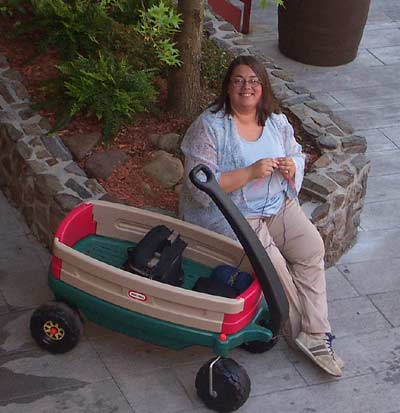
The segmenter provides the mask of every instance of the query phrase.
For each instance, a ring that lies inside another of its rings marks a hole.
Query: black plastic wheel
[[[249,397],[250,389],[250,380],[245,370],[237,363],[233,359],[227,358],[222,358],[215,363],[213,367],[213,389],[216,393],[215,397],[211,396],[209,390],[209,371],[210,365],[216,358],[210,360],[200,368],[197,374],[195,383],[198,395],[203,401],[207,407],[219,412],[231,412],[236,410],[244,404]]]
[[[255,341],[247,342],[243,343],[240,347],[245,350],[251,353],[257,354],[258,353],[263,353],[270,350],[271,349],[276,345],[278,341],[278,337],[273,337],[270,341],[266,342],[262,341]]]
[[[30,324],[31,335],[39,346],[52,353],[64,353],[75,347],[79,341],[83,331],[83,326],[78,312],[63,302],[50,302],[41,306],[35,310],[31,317]]]
[[[274,347],[277,343],[278,341],[278,337],[274,337],[269,341],[268,342],[255,340],[256,341],[246,342],[244,343],[239,347],[251,353],[262,353],[268,351]],[[268,326],[268,322],[262,321],[261,320],[260,325],[261,326],[266,328],[270,328]]]

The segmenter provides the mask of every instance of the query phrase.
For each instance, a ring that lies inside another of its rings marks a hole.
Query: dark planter
[[[335,66],[345,64],[355,59],[368,15],[371,0],[284,0],[285,7],[279,7],[278,12],[279,50],[285,55],[295,60],[308,64],[320,66]]]

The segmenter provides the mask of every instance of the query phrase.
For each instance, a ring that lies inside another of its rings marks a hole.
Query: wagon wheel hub
[[[65,333],[64,328],[60,327],[58,323],[53,323],[53,321],[49,320],[44,323],[43,327],[44,333],[45,331],[46,336],[53,340],[62,340],[64,337]]]

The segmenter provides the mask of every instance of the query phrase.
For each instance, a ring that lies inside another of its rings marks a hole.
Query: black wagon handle
[[[275,269],[267,253],[256,234],[232,200],[226,194],[219,185],[212,172],[205,164],[199,164],[190,171],[189,176],[192,183],[198,188],[209,195],[218,207],[232,228],[250,261],[262,289],[270,311],[270,319],[269,326],[274,334],[278,333],[283,322],[288,319],[289,309],[287,298],[282,285]],[[200,171],[205,175],[205,180],[198,179]]]

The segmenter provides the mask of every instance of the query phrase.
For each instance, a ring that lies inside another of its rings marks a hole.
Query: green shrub
[[[71,100],[69,114],[73,116],[80,111],[87,111],[95,114],[103,126],[104,143],[107,145],[123,123],[131,119],[134,114],[148,111],[157,96],[153,84],[153,71],[149,70],[134,71],[126,59],[117,59],[112,55],[99,52],[98,59],[94,60],[80,56],[72,62],[57,66],[67,78],[64,84],[66,94]]]
[[[121,23],[128,25],[136,25],[139,20],[141,15],[140,13],[142,10],[146,10],[151,7],[159,4],[160,0],[116,0],[110,5],[109,9],[109,13],[113,19]],[[166,3],[169,7],[171,5],[169,1]]]
[[[4,2],[0,2],[0,15],[9,16],[13,16],[18,13],[25,14],[26,10],[25,5],[26,1],[22,0],[5,0]]]
[[[200,70],[201,68],[201,78],[204,86],[218,93],[220,91],[223,79],[226,72],[233,58],[233,55],[227,51],[220,49],[212,40],[203,40],[202,47],[202,52]]]
[[[175,66],[180,64],[179,57],[179,53],[171,39],[175,33],[179,31],[180,24],[182,21],[180,15],[176,14],[173,8],[168,6],[161,0],[158,5],[154,5],[148,9],[140,11],[140,19],[136,30],[144,38],[144,46],[147,47],[154,52],[159,62],[166,64],[168,66]]]
[[[78,53],[85,54],[95,54],[101,44],[106,44],[110,42],[111,34],[112,20],[107,14],[107,6],[101,2],[99,3],[88,0],[73,0],[69,1],[59,0],[32,0],[33,9],[34,15],[33,19],[21,26],[20,31],[33,31],[39,29],[43,35],[42,40],[39,45],[39,51],[46,50],[49,45],[54,45],[58,47],[61,55],[64,59],[70,59]]]

